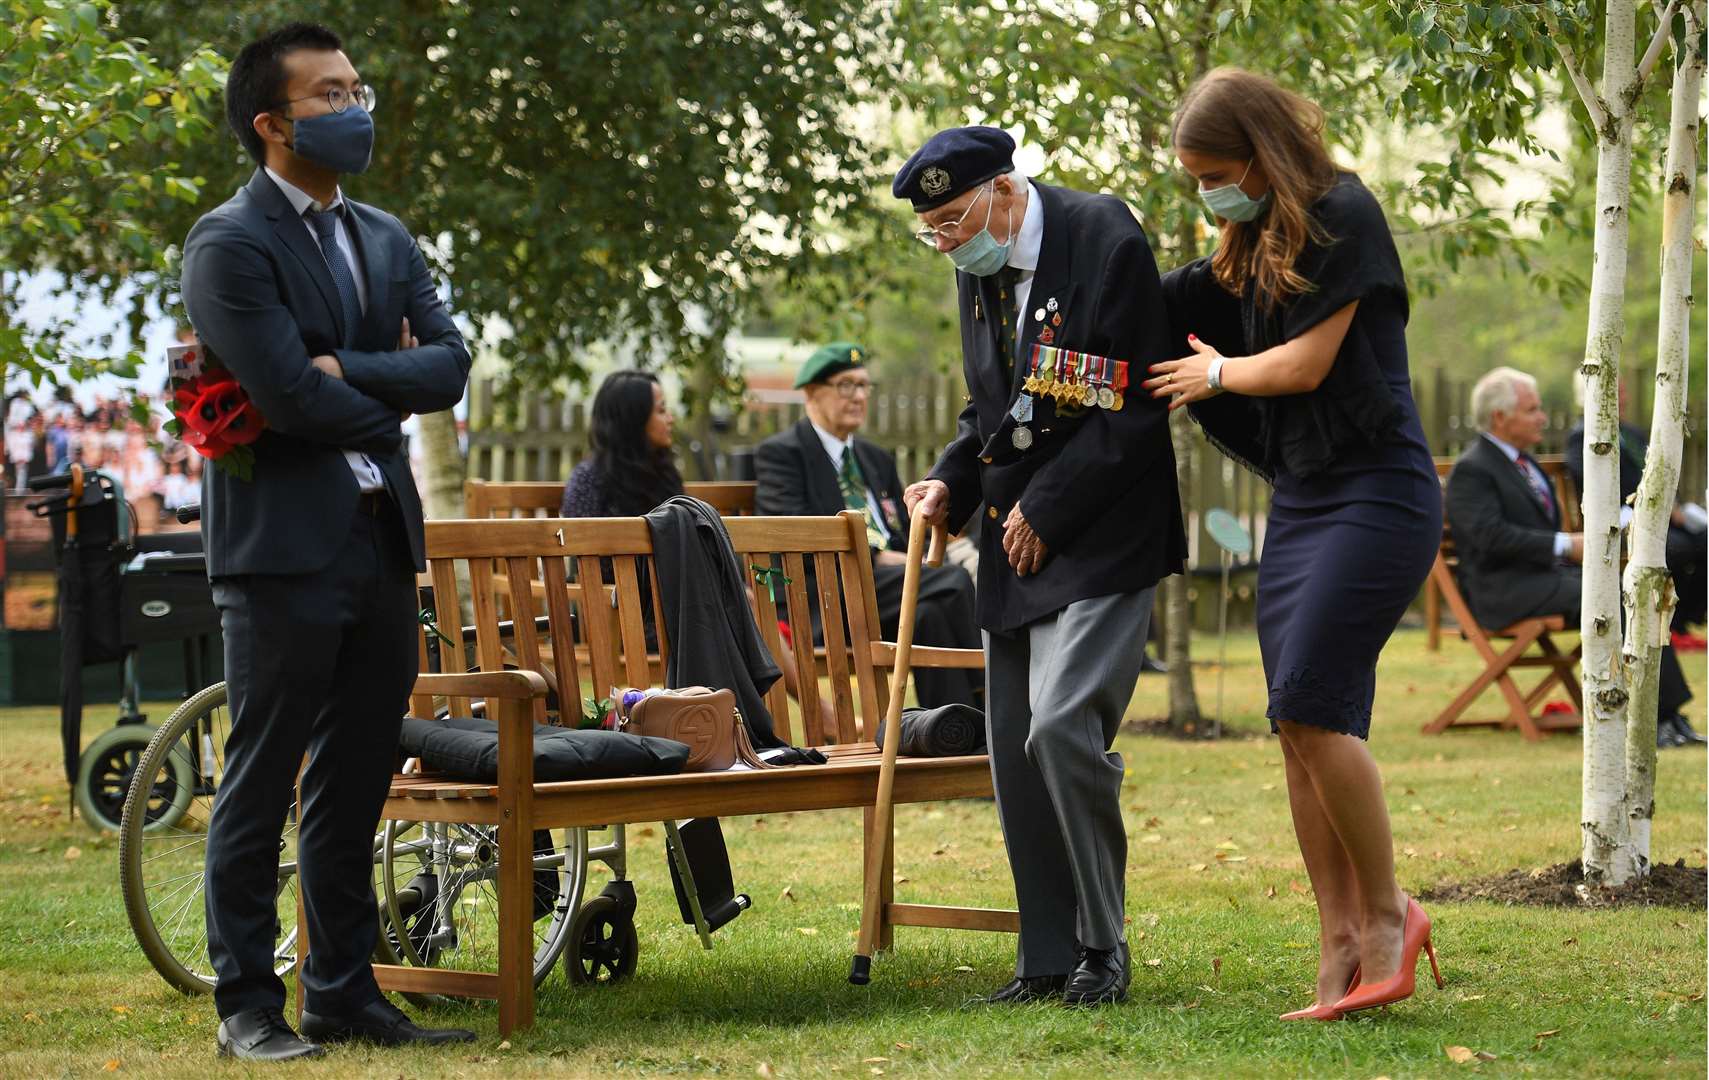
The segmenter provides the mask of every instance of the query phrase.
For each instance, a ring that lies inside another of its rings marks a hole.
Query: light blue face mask
[[[990,216],[994,210],[994,180],[991,201],[988,205],[986,224],[979,233],[946,253],[958,269],[973,276],[984,277],[995,274],[1007,263],[1014,241],[1014,231],[1012,227],[1012,209],[1009,213],[1008,226],[1009,240],[999,245],[989,231]]]
[[[1238,223],[1250,222],[1262,214],[1270,203],[1270,191],[1257,199],[1247,196],[1240,186],[1250,172],[1253,161],[1249,159],[1248,166],[1239,181],[1208,190],[1201,187],[1199,193],[1202,202],[1217,217]]]

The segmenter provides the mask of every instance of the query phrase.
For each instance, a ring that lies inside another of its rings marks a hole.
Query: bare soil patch
[[[1419,899],[1455,902],[1479,900],[1504,904],[1555,907],[1633,907],[1652,906],[1703,909],[1709,901],[1709,867],[1687,867],[1682,859],[1672,864],[1657,864],[1648,876],[1619,887],[1584,888],[1582,863],[1578,860],[1530,871],[1515,869],[1501,874],[1460,883],[1441,883],[1422,893]]]

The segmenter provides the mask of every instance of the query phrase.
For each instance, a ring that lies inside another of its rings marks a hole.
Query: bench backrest
[[[480,480],[467,480],[464,485],[465,517],[470,519],[555,517],[560,513],[564,484],[555,482],[503,482]],[[754,515],[756,485],[750,481],[685,482],[685,493],[709,503],[725,517]]]
[[[475,631],[473,666],[491,671],[509,664],[541,673],[556,692],[565,721],[574,723],[584,699],[606,697],[612,689],[653,685],[645,612],[650,609],[660,657],[668,661],[670,648],[659,590],[642,585],[655,580],[651,532],[642,518],[430,521],[426,524],[427,553],[439,626],[460,627],[458,564],[465,564]],[[791,649],[801,678],[797,709],[779,679],[766,696],[778,736],[799,746],[855,743],[883,717],[890,690],[887,670],[875,666],[872,645],[881,635],[863,518],[847,512],[834,517],[729,519],[726,524],[750,589],[750,602],[762,636],[775,657],[783,655],[779,618],[795,628]],[[507,634],[500,626],[500,589],[509,611],[544,610],[549,622],[544,633],[524,618]],[[441,649],[441,671],[455,673],[470,669],[461,649]],[[834,730],[824,731],[819,702],[823,691],[831,695]],[[816,650],[809,628],[816,608],[824,631],[824,647]],[[601,559],[610,559],[613,583],[602,580]],[[451,701],[454,715],[468,715],[468,701]],[[754,573],[776,565],[780,573]]]

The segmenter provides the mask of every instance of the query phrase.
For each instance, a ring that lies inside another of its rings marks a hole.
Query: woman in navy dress
[[[1392,836],[1379,771],[1367,747],[1378,655],[1428,575],[1441,537],[1441,491],[1410,391],[1405,334],[1408,306],[1404,276],[1382,210],[1357,177],[1335,166],[1323,141],[1323,110],[1259,75],[1219,68],[1190,89],[1175,116],[1174,152],[1219,221],[1217,252],[1166,277],[1172,319],[1192,354],[1154,366],[1145,386],[1191,412],[1218,448],[1271,481],[1274,490],[1259,570],[1258,626],[1268,692],[1268,714],[1283,750],[1293,822],[1319,907],[1321,947],[1315,1003],[1283,1019],[1327,1019],[1411,996],[1419,948],[1430,953],[1428,917],[1395,882]]]

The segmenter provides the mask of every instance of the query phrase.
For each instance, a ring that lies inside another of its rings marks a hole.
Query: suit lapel
[[[1498,477],[1498,481],[1522,497],[1524,503],[1534,509],[1539,520],[1554,529],[1558,523],[1550,519],[1547,509],[1538,498],[1536,492],[1520,471],[1521,466],[1515,461],[1509,459],[1504,451],[1488,439],[1480,436],[1491,467]]]
[[[295,214],[290,202],[272,179],[261,169],[257,169],[248,186],[250,193],[271,220],[276,234],[286,248],[292,252],[316,286],[326,305],[331,324],[340,331],[340,340],[345,340],[341,304],[327,264],[309,230],[308,224]]]
[[[818,509],[821,514],[832,515],[840,513],[844,505],[835,467],[810,420],[802,419],[796,424],[796,433],[803,452],[806,467],[809,504]]]
[[[346,198],[350,212],[345,219],[351,228],[358,258],[365,278],[368,303],[360,322],[358,334],[353,336],[353,342],[369,339],[362,331],[379,331],[381,342],[387,342],[386,328],[376,326],[385,309],[386,283],[389,279],[389,261],[386,256],[386,246],[368,221],[366,208]]]

